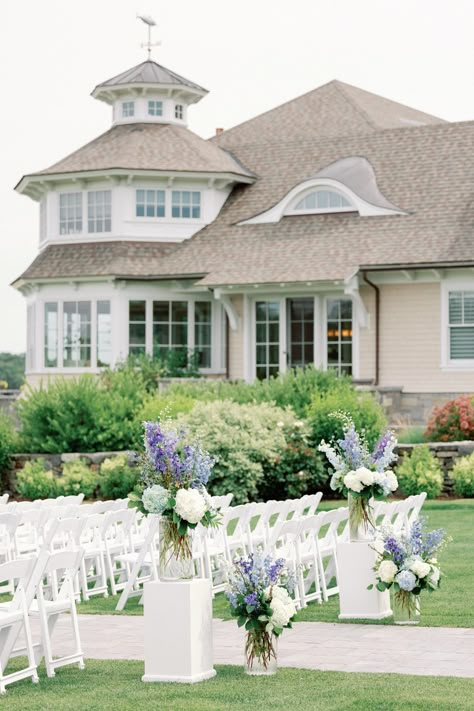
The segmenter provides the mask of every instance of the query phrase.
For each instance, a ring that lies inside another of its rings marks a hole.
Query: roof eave
[[[104,85],[97,85],[91,93],[91,96],[110,105],[122,94],[135,93],[139,96],[151,91],[162,91],[171,95],[173,92],[179,92],[186,96],[189,103],[195,103],[208,94],[208,90],[201,87],[194,87],[186,84],[174,83],[133,82],[132,82],[126,84]]]

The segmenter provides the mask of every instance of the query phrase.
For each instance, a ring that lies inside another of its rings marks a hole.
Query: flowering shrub
[[[104,498],[109,499],[125,498],[133,489],[137,482],[137,470],[128,465],[128,459],[126,454],[120,454],[114,457],[105,459],[100,467],[99,484],[101,494]]]
[[[16,490],[19,495],[26,499],[53,498],[58,496],[58,488],[57,483],[52,471],[45,469],[45,463],[43,459],[39,459],[26,462],[24,467],[16,475]]]
[[[88,465],[83,461],[79,459],[64,463],[63,474],[57,481],[59,495],[76,495],[80,493],[84,494],[85,498],[90,498],[94,493],[98,485],[98,477],[96,472],[92,471]]]
[[[397,465],[396,472],[400,488],[406,496],[426,492],[428,498],[435,498],[441,494],[443,487],[443,476],[440,464],[437,459],[431,452],[428,445],[417,445],[413,449],[410,455],[405,455],[401,463]]]
[[[285,627],[290,627],[296,613],[296,608],[290,595],[294,589],[294,582],[286,569],[284,559],[275,560],[259,551],[236,559],[233,566],[228,572],[228,582],[225,594],[230,604],[232,615],[236,617],[239,627],[245,626],[247,636],[245,649],[248,667],[252,667],[254,659],[266,668],[271,660],[276,654],[271,635],[279,636]]]
[[[474,497],[474,452],[468,456],[463,457],[458,460],[454,466],[451,475],[454,482],[454,491],[457,495],[465,497]]]
[[[0,474],[4,473],[9,468],[11,454],[15,451],[16,440],[16,436],[12,422],[8,416],[0,412]]]
[[[468,395],[463,395],[441,406],[435,407],[424,435],[425,440],[432,441],[451,441],[474,440],[474,407],[473,398]]]

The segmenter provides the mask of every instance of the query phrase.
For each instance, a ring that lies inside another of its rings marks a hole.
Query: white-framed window
[[[175,107],[175,118],[178,119],[182,120],[183,118],[184,113],[184,109],[182,104],[176,104]]]
[[[98,300],[97,305],[96,334],[96,349],[97,367],[110,366],[112,361],[112,334],[111,311],[110,301],[106,300]]]
[[[454,289],[448,291],[448,358],[450,363],[454,365],[461,365],[470,361],[471,367],[474,362],[474,290],[458,290]]]
[[[314,213],[324,213],[337,212],[354,211],[355,209],[348,199],[341,193],[334,190],[321,188],[310,192],[300,199],[291,207],[290,212],[303,214]]]
[[[148,114],[152,116],[162,116],[163,114],[163,103],[162,101],[154,100],[149,100],[148,103]]]
[[[71,367],[75,368],[80,367],[91,367],[91,301],[68,301],[63,303],[63,332],[62,336],[63,346],[63,367],[67,368]]]
[[[136,217],[165,217],[165,190],[152,190],[138,189],[136,192]]]
[[[76,234],[82,233],[82,192],[69,192],[67,193],[60,193],[59,198],[59,231],[61,235]]]
[[[194,347],[195,351],[198,355],[198,366],[201,368],[210,368],[212,359],[212,304],[208,301],[196,301],[194,304],[194,328],[195,332],[194,337]]]
[[[201,193],[198,191],[184,191],[172,190],[172,202],[171,213],[173,218],[186,218],[199,219],[201,215]]]
[[[260,300],[255,302],[255,319],[256,329],[255,346],[256,378],[263,380],[278,374],[280,362],[280,301],[264,300]]]
[[[44,303],[44,357],[43,362],[44,368],[81,368],[102,367],[111,364],[112,357],[111,340],[112,330],[110,301],[103,300],[95,301],[71,301],[53,301]]]
[[[88,233],[94,233],[111,232],[111,226],[112,198],[111,190],[100,190],[96,191],[90,191],[87,193],[88,205]]]
[[[59,329],[58,316],[58,303],[54,302],[45,302],[44,323],[44,367],[58,367],[58,333]]]
[[[187,349],[188,345],[188,301],[153,301],[153,355],[158,357],[162,354],[166,354],[168,351],[173,350]]]
[[[133,101],[125,101],[127,102],[122,102],[122,117],[124,118],[129,117],[133,117],[135,114],[135,105]]]
[[[40,244],[46,240],[47,232],[47,197],[44,197],[40,202]]]
[[[335,369],[339,375],[344,374],[352,375],[353,367],[353,307],[351,299],[328,299],[326,319],[327,325],[327,365],[328,369]]]
[[[146,353],[146,300],[129,300],[129,355],[141,355]]]
[[[36,306],[35,302],[27,305],[27,342],[26,363],[25,363],[27,372],[35,369],[36,365],[35,349],[36,341],[35,335],[36,317]]]

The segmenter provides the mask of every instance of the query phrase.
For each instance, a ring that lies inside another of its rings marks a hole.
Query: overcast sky
[[[38,240],[38,204],[12,190],[22,175],[45,168],[109,128],[112,109],[88,96],[95,85],[145,60],[147,52],[139,47],[146,38],[146,27],[135,18],[137,13],[150,13],[159,24],[154,33],[163,44],[152,52],[155,60],[210,90],[210,94],[190,110],[190,129],[204,137],[212,136],[216,127],[228,128],[335,78],[453,121],[474,120],[474,0],[322,0],[219,0],[79,0],[2,0],[0,18],[0,73],[2,88],[0,146],[0,230],[2,245],[0,264],[0,290],[1,308],[0,351],[24,352],[26,312],[23,297],[9,285],[36,256]]]

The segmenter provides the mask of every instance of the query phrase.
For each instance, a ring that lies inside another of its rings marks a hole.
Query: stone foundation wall
[[[397,388],[380,387],[376,388],[370,388],[384,409],[391,424],[396,425],[400,423],[416,425],[426,425],[432,413],[434,407],[442,405],[449,401],[458,397],[463,393],[456,392],[450,393],[409,393],[403,392],[402,388]]]

